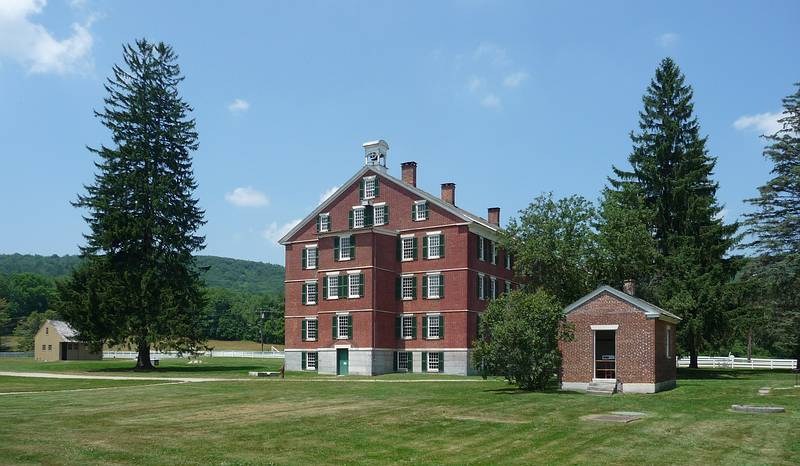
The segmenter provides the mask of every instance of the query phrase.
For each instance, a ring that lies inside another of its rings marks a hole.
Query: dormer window
[[[360,186],[360,196],[361,200],[368,200],[376,198],[379,194],[379,182],[377,176],[370,176],[362,179]]]
[[[423,221],[428,219],[428,210],[427,201],[423,200],[415,201],[412,212],[412,219],[415,221]]]
[[[321,233],[330,231],[330,213],[319,214],[317,221],[317,231]]]

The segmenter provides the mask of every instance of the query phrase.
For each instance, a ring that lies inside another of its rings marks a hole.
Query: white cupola
[[[374,167],[385,171],[387,169],[386,160],[389,147],[387,142],[381,139],[380,140],[365,142],[363,146],[365,150],[365,165]]]

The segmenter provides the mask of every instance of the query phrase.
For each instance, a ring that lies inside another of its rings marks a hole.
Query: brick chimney
[[[631,279],[626,279],[623,283],[623,292],[631,296],[635,296],[636,290],[636,284],[635,280]]]
[[[450,204],[455,205],[455,183],[441,183],[441,199],[446,202]]]
[[[402,180],[406,183],[416,187],[416,170],[417,164],[413,160],[408,162],[402,162],[401,167]]]
[[[500,223],[500,208],[498,207],[491,207],[489,208],[488,209],[488,220],[490,224],[494,225],[499,227]]]

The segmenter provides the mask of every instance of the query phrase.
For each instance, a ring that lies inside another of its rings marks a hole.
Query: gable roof
[[[278,241],[279,244],[285,245],[294,234],[295,234],[311,220],[315,220],[316,216],[325,211],[336,199],[340,195],[359,179],[369,172],[394,183],[411,192],[421,198],[454,215],[467,223],[477,225],[488,230],[495,233],[501,231],[500,227],[493,225],[483,218],[446,202],[440,198],[390,175],[386,171],[380,170],[376,170],[372,167],[365,165],[343,184],[331,195]]]
[[[677,323],[682,320],[680,317],[670,312],[641,299],[623,292],[607,285],[603,285],[579,299],[565,308],[564,313],[568,314],[602,293],[608,293],[622,300],[627,302],[645,313],[646,317],[658,319]]]
[[[71,342],[77,342],[78,332],[66,322],[58,320],[46,320],[45,324],[49,323],[54,329],[62,338],[64,341]]]

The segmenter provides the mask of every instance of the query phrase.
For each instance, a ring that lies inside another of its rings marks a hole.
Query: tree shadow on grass
[[[679,368],[677,374],[678,380],[696,380],[700,379],[715,380],[746,380],[760,378],[767,374],[790,374],[791,370],[773,369],[731,369],[725,368],[713,369],[703,368],[699,369]]]
[[[217,373],[245,372],[257,370],[264,371],[264,366],[254,365],[241,365],[237,366],[178,366],[160,367],[149,370],[138,370],[133,367],[116,367],[92,369],[91,372],[122,373],[153,374],[153,375],[174,373],[183,374],[199,374],[212,372]]]

